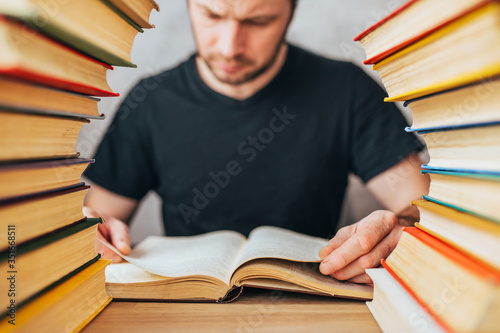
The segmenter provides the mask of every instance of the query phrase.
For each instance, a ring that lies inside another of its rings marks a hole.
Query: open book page
[[[104,243],[113,251],[129,262],[149,272],[166,277],[179,277],[195,275],[204,275],[214,277],[228,284],[237,259],[237,255],[247,242],[244,236],[234,231],[217,231],[197,236],[178,237],[149,236],[135,247],[129,255],[123,255],[110,244]]]
[[[232,281],[237,284],[241,284],[254,285],[252,276],[255,276],[255,272],[266,272],[262,276],[267,276],[272,277],[320,292],[337,296],[366,299],[372,299],[373,288],[368,285],[336,280],[332,277],[321,274],[319,270],[319,263],[307,262],[298,262],[276,259],[264,259],[245,264],[238,269],[235,275],[236,281]],[[290,288],[295,291],[298,288]],[[256,279],[257,283],[261,279]]]
[[[154,281],[163,280],[164,277],[151,273],[131,263],[123,262],[124,263],[112,264],[106,267],[105,276],[106,274],[106,282],[113,283],[131,283],[150,282]]]
[[[258,258],[274,258],[285,259],[294,261],[309,262],[320,262],[319,252],[328,242],[329,240],[298,233],[289,230],[268,226],[255,228],[250,234],[246,245],[243,249],[240,258],[237,263],[237,267],[250,260]]]

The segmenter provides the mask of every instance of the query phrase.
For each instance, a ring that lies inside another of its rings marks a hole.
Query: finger
[[[131,252],[130,243],[130,238],[129,234],[128,227],[125,223],[119,220],[114,218],[110,218],[107,223],[109,223],[109,231],[111,243],[123,254],[128,254]]]
[[[349,282],[363,284],[371,284],[373,287],[373,282],[371,278],[370,278],[368,274],[364,273],[364,274],[359,275],[348,280]]]
[[[358,228],[355,234],[348,239],[339,247],[331,253],[321,262],[320,270],[324,275],[329,275],[345,267],[359,257],[367,253],[388,234],[395,225],[397,225],[397,218],[393,213],[375,212],[370,215],[369,218],[363,226]]]
[[[101,258],[106,259],[111,259],[115,263],[121,262],[123,259],[118,255],[106,246],[99,241],[97,239],[95,245],[95,250],[96,252],[101,254]],[[96,238],[106,241],[99,232]]]
[[[98,224],[98,232],[100,232],[104,238],[105,239],[109,242],[110,240],[109,224],[104,219],[101,221],[103,222]]]
[[[104,247],[98,252],[101,254],[101,258],[106,259],[111,259],[113,263],[118,263],[124,260],[122,258],[114,252],[108,248]]]
[[[348,280],[356,276],[364,274],[367,268],[379,267],[381,259],[387,258],[394,249],[401,235],[401,231],[400,228],[396,228],[392,231],[368,253],[361,256],[343,268],[332,273],[331,276],[339,280]]]
[[[319,253],[319,257],[322,259],[329,255],[329,254],[341,245],[355,232],[357,223],[340,229],[339,230],[335,236],[329,241],[328,245],[327,245],[321,249]]]

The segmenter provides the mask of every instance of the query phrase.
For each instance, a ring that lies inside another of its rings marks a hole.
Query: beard
[[[204,55],[198,52],[198,56],[202,59],[216,79],[223,83],[236,86],[252,81],[264,73],[275,63],[284,40],[282,40],[275,48],[270,58],[262,65],[255,68],[255,62],[252,60],[243,56],[237,56],[233,58],[226,58],[219,54],[208,54]],[[213,62],[221,62],[233,66],[240,66],[244,67],[248,66],[253,69],[239,76],[232,76],[218,73]]]

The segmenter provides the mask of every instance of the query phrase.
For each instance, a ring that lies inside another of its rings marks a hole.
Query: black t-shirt
[[[162,214],[167,235],[190,235],[223,229],[236,230],[246,235],[258,225],[274,225],[321,237],[331,237],[335,231],[345,192],[349,172],[354,172],[366,182],[422,146],[415,136],[404,132],[406,122],[396,106],[382,102],[385,95],[381,88],[354,64],[324,58],[290,45],[284,66],[276,77],[266,86],[248,99],[239,101],[212,91],[202,80],[197,72],[194,56],[171,70],[140,81],[121,105],[95,156],[96,161],[84,174],[95,183],[117,194],[139,200],[150,190],[156,191],[162,199]]]

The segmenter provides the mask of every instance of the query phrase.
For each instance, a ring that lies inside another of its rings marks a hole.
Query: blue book
[[[423,195],[424,199],[474,215],[478,216],[500,224],[500,211],[497,206],[500,202],[500,173],[484,172],[477,170],[473,172],[466,172],[455,170],[446,170],[424,169],[421,174],[429,174],[431,178],[431,183],[429,191],[429,195]]]
[[[430,158],[430,160],[426,167],[444,171],[449,170],[459,170],[472,173],[478,172],[496,174],[500,173],[500,121],[487,122],[454,126],[445,126],[430,128],[407,129],[407,131],[416,132],[422,135],[426,142]]]
[[[451,125],[431,127],[416,128],[406,127],[405,130],[407,132],[415,132],[419,134],[448,131],[461,130],[472,128],[479,128],[483,127],[496,126],[500,125],[500,119],[499,121],[495,121],[475,123],[467,124],[455,125]]]

